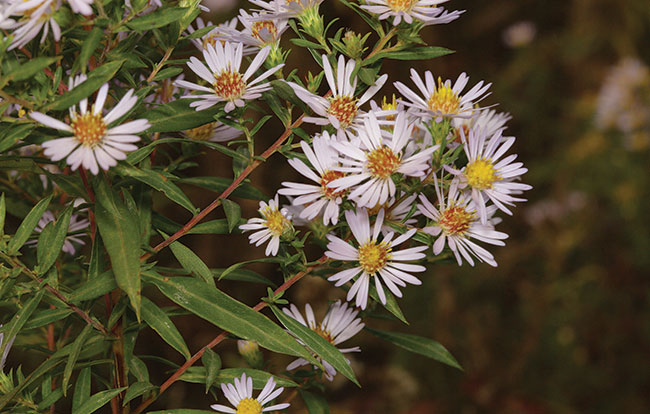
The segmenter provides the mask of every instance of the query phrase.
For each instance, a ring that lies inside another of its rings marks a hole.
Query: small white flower
[[[15,339],[15,336],[8,340],[8,341],[0,359],[0,373],[2,373],[8,354],[13,343]],[[2,346],[4,339],[4,333],[0,333],[0,347]],[[2,328],[2,326],[0,323],[0,328]]]
[[[336,260],[355,262],[355,267],[341,271],[328,278],[329,281],[336,281],[335,286],[341,286],[360,274],[348,292],[347,299],[349,301],[356,297],[356,305],[362,309],[366,308],[368,299],[370,278],[374,277],[376,290],[381,303],[386,304],[386,297],[382,283],[394,294],[398,297],[402,296],[401,292],[397,286],[404,286],[408,283],[420,285],[421,281],[407,272],[422,272],[427,269],[423,266],[401,262],[419,260],[426,256],[422,253],[428,246],[420,246],[397,251],[392,251],[395,247],[409,239],[417,232],[414,228],[393,240],[394,233],[390,233],[383,237],[382,241],[378,241],[384,219],[384,209],[380,210],[371,233],[367,209],[357,209],[356,213],[349,211],[345,212],[346,220],[359,247],[355,246],[333,235],[327,235],[329,241],[325,255]]]
[[[323,131],[322,136],[313,138],[313,149],[303,140],[300,144],[302,149],[313,168],[311,168],[298,158],[288,160],[289,164],[302,175],[316,183],[317,185],[288,182],[282,183],[285,188],[279,190],[278,193],[283,195],[298,196],[291,203],[295,205],[308,205],[301,212],[299,217],[312,221],[316,216],[324,210],[323,217],[323,223],[327,226],[330,222],[334,225],[338,223],[339,207],[343,200],[344,192],[337,191],[327,186],[330,182],[345,175],[345,173],[333,169],[339,166],[338,159],[338,154],[331,146],[332,139],[327,131]]]
[[[76,250],[73,243],[80,245],[85,245],[85,242],[80,237],[78,233],[88,228],[90,223],[87,219],[81,219],[77,214],[73,214],[71,217],[67,232],[62,249],[62,251],[71,255],[74,255]],[[45,211],[34,230],[36,233],[41,233],[48,223],[56,221],[54,215],[51,211]],[[32,244],[35,248],[38,241],[34,240],[26,243],[27,244]]]
[[[420,195],[421,204],[417,207],[425,216],[435,221],[435,225],[431,227],[425,227],[423,231],[438,237],[433,246],[433,253],[437,255],[441,253],[447,241],[447,243],[457,259],[458,265],[462,264],[461,255],[470,265],[474,265],[472,255],[496,268],[497,264],[492,254],[471,240],[473,239],[494,245],[505,246],[504,241],[509,235],[494,230],[492,223],[480,224],[475,205],[471,199],[458,190],[459,183],[458,179],[454,179],[450,185],[446,200],[441,187],[434,176],[434,183],[439,204],[437,209],[424,195]],[[488,210],[488,214],[493,214],[496,209],[491,206]]]
[[[268,1],[260,0],[248,0],[252,3],[272,13],[279,18],[295,17],[303,13],[307,9],[317,8],[324,0],[272,0]]]
[[[8,50],[23,47],[38,35],[42,28],[43,32],[40,43],[44,42],[51,26],[51,29],[55,40],[59,41],[61,37],[61,29],[53,16],[60,6],[60,0],[28,0],[21,2],[16,2],[12,12],[15,16],[19,16],[19,20],[12,26],[16,29],[12,33],[14,37]]]
[[[91,5],[93,4],[93,0],[67,0],[73,12],[81,14],[87,16],[91,15],[93,12]]]
[[[486,198],[493,202],[497,208],[512,216],[512,212],[505,205],[514,206],[514,202],[527,200],[521,198],[513,197],[512,194],[518,194],[523,191],[530,190],[533,186],[513,181],[520,178],[527,170],[521,162],[513,162],[517,157],[516,153],[501,159],[509,148],[515,143],[515,137],[502,137],[502,129],[493,134],[486,144],[487,136],[485,129],[471,129],[467,138],[461,132],[461,137],[464,144],[464,150],[468,160],[468,164],[460,170],[445,165],[447,170],[461,179],[462,186],[470,186],[472,198],[478,209],[478,214],[482,224],[486,224],[488,217],[486,205]]]
[[[16,23],[10,16],[12,15],[15,8],[18,4],[17,2],[13,2],[9,3],[0,2],[0,29],[10,29],[14,27]]]
[[[222,43],[232,40],[231,32],[237,32],[238,18],[234,18],[218,25],[205,34],[199,39],[190,39],[199,51],[203,51],[208,44],[215,46],[217,42]],[[196,20],[196,29],[190,24],[187,29],[190,34],[194,33],[196,31],[213,25],[211,21],[205,22],[200,16]],[[245,46],[243,49],[243,55],[248,55],[256,52],[258,48]]]
[[[360,7],[374,14],[379,14],[379,20],[383,20],[393,16],[393,25],[397,26],[402,20],[409,24],[413,23],[414,19],[421,21],[424,25],[445,24],[457,19],[465,11],[454,11],[450,13],[439,5],[449,0],[368,0],[369,5],[363,5]]]
[[[189,105],[199,111],[209,108],[220,102],[226,102],[224,112],[230,112],[236,107],[244,107],[245,101],[259,98],[263,92],[271,89],[270,83],[259,83],[281,68],[283,64],[271,68],[250,82],[248,81],[262,65],[269,53],[271,47],[265,47],[259,51],[244,74],[239,73],[243,54],[243,44],[239,43],[235,45],[229,42],[216,42],[215,46],[208,43],[203,51],[203,55],[208,67],[196,58],[191,56],[188,67],[204,80],[209,83],[211,88],[182,80],[175,81],[175,85],[188,89],[205,93],[204,94],[183,96],[186,98],[199,98]]]
[[[235,409],[219,404],[215,404],[210,406],[214,411],[231,414],[260,414],[263,412],[282,410],[290,406],[288,402],[265,407],[264,406],[280,395],[284,389],[283,387],[276,388],[276,383],[272,376],[270,377],[259,395],[255,398],[252,397],[253,385],[252,378],[248,377],[243,373],[240,379],[234,378],[234,384],[221,384],[221,388],[225,396]]]
[[[392,133],[383,132],[373,113],[364,119],[362,128],[357,130],[360,143],[354,142],[333,142],[333,146],[343,157],[339,159],[343,166],[336,169],[348,173],[346,177],[339,178],[329,183],[328,186],[339,191],[352,188],[349,198],[355,201],[357,206],[371,208],[379,204],[383,204],[396,193],[396,188],[391,176],[396,173],[415,177],[423,176],[429,167],[428,163],[433,153],[439,146],[431,146],[419,152],[409,156],[404,156],[403,151],[410,139],[414,124],[408,123],[408,116],[404,111],[397,115]]]
[[[224,33],[226,33],[232,41],[242,43],[246,46],[253,46],[256,48],[262,48],[268,45],[279,42],[281,35],[285,32],[288,27],[288,21],[285,19],[280,19],[268,13],[256,13],[248,14],[245,10],[241,9],[238,17],[245,28],[241,31],[234,29],[224,29]]]
[[[247,224],[240,225],[239,227],[242,231],[257,230],[249,236],[249,242],[258,246],[271,239],[265,251],[266,256],[272,255],[273,256],[277,255],[280,242],[280,238],[286,230],[290,230],[292,226],[290,217],[286,209],[279,209],[278,195],[273,199],[269,200],[268,205],[265,201],[260,201],[259,206],[259,212],[264,218],[253,218],[249,219]]]
[[[303,325],[309,328],[335,346],[350,339],[363,329],[365,325],[360,318],[356,318],[359,311],[349,306],[347,302],[342,304],[338,301],[331,305],[321,323],[316,322],[312,308],[308,303],[305,307],[306,321],[297,307],[292,303],[289,308],[283,308],[283,312],[291,317]],[[331,382],[337,372],[332,365],[325,361],[319,359],[325,369],[325,377]],[[290,371],[298,367],[310,364],[306,359],[298,358],[288,365],[286,369]],[[360,352],[360,347],[339,349],[340,353]]]
[[[443,83],[439,77],[437,86],[431,71],[425,71],[425,83],[415,70],[411,69],[411,78],[422,95],[420,96],[401,82],[395,82],[394,85],[398,90],[409,102],[404,101],[405,105],[421,112],[425,117],[435,118],[438,123],[445,117],[453,118],[458,117],[471,117],[476,109],[475,105],[481,100],[489,95],[487,91],[492,83],[485,84],[482,80],[465,94],[461,94],[470,79],[463,71],[452,87],[451,80],[447,80]]]
[[[133,96],[133,89],[129,90],[113,109],[103,116],[102,111],[108,95],[109,84],[107,82],[99,89],[95,103],[88,109],[88,99],[84,98],[79,104],[79,112],[74,104],[69,110],[71,120],[69,125],[39,112],[29,113],[32,118],[44,125],[55,129],[73,134],[73,136],[50,140],[41,145],[45,149],[44,154],[52,160],[56,162],[66,157],[66,161],[74,171],[81,165],[96,175],[99,171],[99,167],[105,170],[116,165],[118,160],[126,160],[126,153],[138,149],[133,143],[139,141],[140,137],[136,135],[148,129],[150,125],[146,119],[137,119],[118,126],[108,127],[133,108],[139,98]],[[70,78],[70,89],[84,81],[86,76],[79,76],[74,79]]]
[[[306,89],[292,82],[286,82],[291,86],[298,97],[303,100],[319,117],[304,117],[303,121],[323,125],[331,124],[337,131],[340,140],[344,140],[346,133],[351,133],[352,128],[360,125],[366,114],[360,110],[361,106],[372,98],[386,82],[387,78],[386,74],[379,77],[374,85],[370,86],[359,99],[354,96],[357,84],[357,77],[352,78],[352,73],[355,67],[355,60],[350,60],[346,63],[344,56],[339,56],[336,74],[336,79],[327,55],[322,55],[323,67],[328,84],[332,93],[330,97],[326,98],[313,94]]]

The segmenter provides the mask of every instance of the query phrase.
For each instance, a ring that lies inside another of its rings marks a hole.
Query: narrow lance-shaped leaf
[[[45,289],[41,289],[31,297],[23,307],[19,310],[11,321],[4,328],[4,338],[14,338],[21,329],[38,306],[46,291]],[[0,355],[4,355],[5,347],[11,342],[9,339],[2,341],[0,348]]]
[[[108,390],[99,392],[93,395],[80,406],[76,410],[72,411],[72,414],[91,414],[93,413],[105,405],[114,397],[126,389],[126,386],[121,388]]]
[[[142,318],[151,328],[159,334],[161,338],[180,353],[188,360],[191,356],[188,348],[182,336],[166,313],[155,304],[145,297],[141,297],[142,303]]]
[[[453,356],[439,343],[431,339],[408,334],[371,329],[366,327],[366,330],[379,337],[395,344],[409,351],[425,356],[461,370],[462,368]]]
[[[128,296],[132,306],[136,313],[138,320],[140,320],[140,296],[141,292],[140,269],[140,245],[137,218],[135,212],[129,210],[116,193],[105,183],[104,179],[97,179],[95,187],[96,202],[95,211],[95,217],[99,231],[109,256],[117,284]]]
[[[237,226],[238,226],[241,220],[241,211],[240,206],[236,203],[230,200],[226,199],[222,199],[221,202],[223,207],[226,214],[227,222],[228,222],[229,232],[231,232]]]
[[[267,372],[255,369],[247,368],[229,368],[220,370],[216,380],[216,384],[233,383],[235,378],[239,379],[243,373],[252,379],[254,389],[262,389],[268,380],[272,375]],[[190,367],[179,379],[186,382],[200,384],[205,383],[206,377],[206,371],[205,367]],[[287,387],[297,387],[298,384],[288,379],[276,376],[273,377],[278,386]]]
[[[273,313],[284,326],[301,340],[307,346],[320,357],[332,365],[335,369],[357,385],[360,386],[348,361],[338,349],[328,341],[308,327],[302,324],[293,318],[285,314],[275,306],[270,306]]]
[[[321,395],[310,392],[303,390],[298,390],[307,408],[309,414],[329,414],[329,407],[326,399]]]
[[[202,357],[202,361],[204,366],[206,370],[205,393],[207,394],[211,386],[214,384],[221,369],[222,364],[221,359],[218,354],[213,351],[207,347]]]
[[[39,265],[39,274],[41,275],[46,273],[55,262],[63,247],[65,239],[67,235],[73,209],[70,205],[64,211],[54,224],[51,232],[43,232],[39,238],[37,248],[37,257]]]
[[[208,267],[193,251],[177,241],[169,245],[172,252],[183,268],[193,274],[200,277],[202,279],[208,284],[214,286],[215,284],[213,275]],[[167,237],[163,232],[163,237]]]
[[[69,382],[77,360],[81,351],[83,346],[92,330],[93,329],[91,325],[86,325],[78,336],[73,343],[73,345],[66,364],[64,371],[62,386],[64,395],[68,396],[67,395],[67,390]]]
[[[158,387],[148,382],[137,382],[130,385],[123,400],[122,405],[125,406],[130,401],[137,397],[146,393],[153,390],[156,390]]]
[[[15,255],[27,240],[31,234],[46,210],[53,195],[51,195],[37,203],[27,215],[10,241],[8,245],[8,251],[10,255]]]
[[[72,411],[78,410],[80,406],[84,404],[90,397],[91,389],[91,367],[87,367],[82,369],[78,376],[76,381],[75,386],[72,404]]]

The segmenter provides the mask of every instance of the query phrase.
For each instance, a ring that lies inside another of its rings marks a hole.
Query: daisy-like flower
[[[174,83],[180,87],[204,93],[197,95],[187,95],[183,98],[199,98],[189,105],[199,111],[209,108],[220,102],[226,102],[224,110],[229,113],[236,107],[243,107],[246,100],[256,99],[264,92],[271,89],[270,83],[259,83],[281,68],[283,64],[275,66],[253,80],[249,82],[254,73],[261,67],[269,53],[271,47],[265,47],[259,51],[244,74],[239,73],[243,52],[243,44],[239,43],[235,45],[229,42],[216,42],[215,46],[208,43],[203,51],[203,55],[208,67],[196,58],[191,56],[188,67],[204,80],[209,83],[211,87],[203,86],[183,80],[178,80]]]
[[[513,162],[517,157],[516,153],[500,159],[515,142],[515,137],[502,137],[502,129],[493,134],[486,145],[487,135],[485,129],[471,129],[467,138],[461,132],[461,137],[464,144],[464,150],[468,160],[468,164],[460,170],[445,166],[447,170],[461,179],[462,186],[468,186],[471,190],[472,198],[477,207],[481,223],[486,224],[488,219],[488,212],[486,206],[486,198],[493,202],[499,209],[512,216],[512,213],[505,205],[514,206],[514,202],[527,201],[524,199],[515,197],[511,194],[518,194],[523,191],[530,190],[532,186],[514,181],[528,171],[521,162]]]
[[[492,223],[481,224],[477,215],[475,205],[471,198],[459,190],[459,179],[454,179],[450,185],[446,200],[443,194],[442,188],[434,177],[434,183],[439,204],[437,209],[424,195],[420,195],[420,200],[423,204],[418,205],[419,210],[427,217],[435,221],[435,226],[426,227],[422,230],[434,236],[439,236],[434,243],[432,252],[436,255],[441,253],[447,243],[455,256],[459,265],[462,265],[462,256],[470,265],[474,266],[473,256],[480,260],[496,267],[497,263],[491,253],[471,240],[473,239],[494,245],[505,246],[504,241],[509,235],[494,230]],[[496,209],[492,206],[488,210],[488,214],[493,214]]]
[[[344,172],[336,171],[334,168],[339,166],[338,159],[338,154],[331,146],[332,139],[326,130],[320,137],[315,137],[312,143],[314,150],[303,140],[300,144],[304,153],[311,164],[312,168],[308,167],[304,162],[297,158],[288,160],[289,164],[302,175],[316,183],[317,185],[288,182],[283,182],[284,188],[277,192],[282,195],[299,196],[291,202],[295,205],[308,205],[301,212],[299,217],[312,221],[316,216],[324,210],[323,217],[323,224],[328,225],[331,221],[333,225],[337,224],[339,215],[339,205],[343,202],[344,191],[337,191],[327,186],[331,181],[345,176]]]
[[[292,82],[287,82],[295,92],[297,96],[307,104],[319,117],[305,117],[304,121],[321,125],[331,124],[336,130],[340,140],[345,140],[345,133],[351,133],[352,127],[359,126],[365,116],[365,112],[361,111],[360,107],[375,95],[388,79],[386,73],[378,78],[374,85],[368,88],[360,98],[354,96],[357,84],[357,78],[351,76],[355,66],[355,60],[350,60],[346,63],[345,58],[341,55],[338,59],[336,78],[326,54],[322,55],[322,60],[324,72],[332,94],[327,98],[316,95],[304,88]]]
[[[389,200],[386,204],[382,206],[385,210],[384,224],[381,231],[384,236],[391,232],[395,230],[385,222],[391,221],[399,223],[403,221],[411,210],[418,197],[418,194],[413,194],[405,198],[396,205],[397,199],[401,197],[399,193],[397,196]],[[412,226],[418,221],[413,217],[421,214],[416,210],[411,218],[408,219],[402,223],[408,226]],[[374,212],[374,208],[371,212]]]
[[[70,125],[39,112],[33,112],[29,115],[35,120],[48,127],[73,134],[73,136],[50,140],[41,145],[45,149],[44,154],[52,160],[56,162],[66,157],[66,161],[74,171],[81,165],[96,175],[101,167],[104,171],[116,165],[118,160],[125,160],[127,152],[133,151],[138,148],[133,143],[139,141],[140,137],[136,135],[148,129],[150,125],[146,119],[137,119],[118,126],[109,127],[130,110],[137,102],[138,98],[133,95],[133,89],[129,90],[107,115],[101,115],[108,94],[109,84],[105,83],[99,90],[94,104],[88,109],[88,99],[84,98],[79,104],[79,111],[74,104],[69,110],[70,120]],[[74,79],[70,79],[69,90],[86,80],[85,76],[81,75]]]
[[[412,229],[393,240],[394,233],[389,233],[380,241],[378,240],[384,220],[384,209],[379,211],[371,234],[368,213],[366,209],[357,209],[357,212],[345,211],[346,220],[359,247],[356,247],[332,234],[327,236],[329,241],[325,255],[333,259],[354,262],[355,266],[330,276],[327,280],[336,282],[334,286],[341,286],[359,275],[346,295],[349,302],[356,297],[356,305],[362,309],[366,308],[368,299],[370,279],[374,277],[376,290],[381,303],[386,304],[386,297],[382,283],[397,297],[403,296],[398,286],[404,287],[408,283],[420,286],[421,281],[407,272],[422,272],[426,270],[425,266],[403,263],[407,261],[420,260],[426,256],[422,252],[428,246],[420,246],[397,251],[392,250],[397,246],[409,239],[416,233],[416,229]]]
[[[265,201],[260,201],[259,206],[259,212],[264,218],[250,218],[247,223],[239,226],[242,231],[257,230],[249,236],[250,243],[258,246],[264,243],[270,239],[265,252],[266,257],[270,255],[275,256],[279,250],[280,238],[284,232],[292,229],[291,218],[286,209],[279,209],[278,195],[273,199],[269,200],[268,205]]]
[[[467,118],[456,118],[452,119],[451,123],[454,129],[453,143],[460,144],[462,143],[461,132],[467,137],[471,128],[485,129],[487,135],[491,136],[499,130],[506,128],[505,124],[512,118],[510,114],[499,112],[493,109],[480,111],[475,117]]]
[[[297,307],[292,303],[289,308],[283,308],[283,312],[297,321],[315,332],[334,346],[346,341],[354,336],[363,329],[365,325],[360,318],[356,317],[359,311],[351,307],[348,307],[348,303],[342,303],[338,301],[331,305],[321,323],[317,323],[311,306],[308,303],[305,307],[306,321]],[[337,371],[326,361],[319,359],[325,369],[325,377],[330,381],[332,381]],[[300,357],[288,365],[286,369],[291,370],[310,363],[306,360]],[[360,352],[360,347],[339,349],[340,353]]]
[[[93,0],[67,0],[73,12],[88,16],[93,13],[91,6],[93,4]]]
[[[8,50],[23,47],[38,35],[42,28],[43,32],[40,43],[43,43],[51,27],[52,32],[55,40],[59,41],[61,37],[61,29],[53,16],[60,6],[60,0],[28,0],[21,2],[15,2],[12,12],[15,16],[19,16],[19,20],[14,25],[15,29],[13,33],[14,38]]]
[[[233,414],[259,414],[270,411],[282,410],[290,406],[289,402],[263,407],[268,403],[279,396],[285,388],[281,387],[276,388],[276,383],[272,376],[270,377],[259,395],[255,398],[252,397],[253,385],[252,378],[248,377],[243,373],[240,379],[234,378],[234,384],[221,384],[221,388],[225,396],[234,408],[218,404],[211,405],[212,409],[218,412]]]
[[[426,70],[424,83],[420,76],[415,70],[411,68],[411,78],[423,96],[420,96],[401,82],[395,82],[394,85],[398,90],[409,102],[404,101],[404,104],[428,117],[434,117],[438,123],[445,117],[452,118],[461,117],[471,117],[476,109],[475,105],[490,94],[487,91],[492,83],[484,84],[482,80],[466,93],[461,94],[470,79],[463,71],[452,87],[451,80],[443,82],[439,77],[437,85],[431,72]]]
[[[8,3],[0,2],[0,29],[9,29],[13,28],[16,23],[13,19],[10,18],[17,4],[16,2]]]
[[[409,141],[414,125],[408,122],[408,116],[404,111],[397,115],[392,133],[387,139],[373,113],[364,119],[362,128],[357,131],[360,144],[353,142],[333,142],[333,146],[343,157],[339,159],[343,166],[335,169],[348,173],[348,175],[330,182],[328,186],[338,191],[354,187],[349,196],[358,206],[371,208],[379,204],[383,204],[396,193],[396,188],[391,176],[396,173],[415,177],[423,176],[429,167],[428,162],[433,152],[439,146],[431,146],[407,157],[403,155],[403,150]]]
[[[208,44],[215,46],[217,42],[224,44],[227,41],[232,41],[231,33],[237,32],[238,18],[234,18],[216,26],[207,33],[198,39],[190,39],[199,51],[203,51]],[[196,31],[213,25],[211,21],[205,22],[200,16],[196,20],[196,29],[190,24],[187,29],[190,34],[194,33]],[[257,48],[244,46],[243,51],[243,55],[248,55],[256,52]]]
[[[4,367],[8,354],[13,343],[16,337],[12,337],[14,338],[9,339],[0,358],[0,373],[3,372]],[[0,333],[0,348],[2,347],[4,339],[4,333]],[[1,329],[2,325],[0,325]]]
[[[223,142],[229,141],[237,138],[242,135],[242,131],[238,129],[222,123],[218,121],[214,121],[188,130],[183,131],[183,135],[193,140],[200,141]]]
[[[286,18],[291,17],[295,17],[303,13],[307,10],[317,8],[324,0],[272,0],[268,1],[260,0],[248,0],[252,3],[264,9],[273,13],[277,17]]]
[[[244,43],[244,45],[258,48],[262,48],[271,44],[276,43],[280,40],[280,36],[285,32],[288,27],[288,21],[285,19],[280,19],[269,13],[256,13],[248,14],[245,10],[241,9],[238,18],[245,28],[241,31],[234,29],[223,29],[227,33],[232,41]]]
[[[71,255],[74,255],[76,250],[74,244],[81,245],[85,245],[85,242],[80,238],[81,234],[76,234],[89,227],[89,220],[80,218],[77,214],[73,214],[71,217],[66,237],[65,237],[62,251]],[[37,224],[34,230],[35,232],[40,233],[44,230],[48,223],[56,221],[54,215],[51,211],[46,211]],[[33,240],[26,243],[26,244],[30,244],[36,247],[37,241]]]
[[[393,23],[396,27],[402,20],[409,24],[413,23],[414,19],[421,21],[426,25],[441,24],[448,23],[458,18],[464,11],[457,11],[449,12],[443,8],[437,6],[449,0],[368,0],[369,5],[361,5],[362,8],[372,13],[379,14],[379,19],[383,20],[393,16]]]

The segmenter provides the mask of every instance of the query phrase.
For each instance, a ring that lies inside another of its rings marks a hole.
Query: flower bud
[[[242,340],[238,340],[237,343],[238,350],[240,354],[251,367],[257,369],[264,369],[264,359],[262,353],[259,348],[257,342],[253,341]]]
[[[348,30],[343,37],[342,40],[345,47],[345,53],[350,57],[354,59],[361,59],[364,49],[364,45],[366,38],[354,32],[355,31]]]
[[[298,17],[300,23],[305,32],[310,36],[320,41],[324,41],[324,25],[323,16],[321,16],[318,10],[318,7],[310,7],[303,10],[303,11]]]

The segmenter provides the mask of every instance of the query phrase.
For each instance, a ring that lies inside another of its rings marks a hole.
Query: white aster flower
[[[459,179],[454,179],[450,185],[446,200],[441,187],[434,176],[434,181],[439,207],[435,207],[424,195],[420,195],[420,200],[423,204],[418,205],[419,210],[427,217],[435,221],[435,226],[426,227],[422,230],[434,236],[439,236],[434,243],[432,252],[436,255],[440,254],[447,243],[457,259],[458,265],[462,264],[461,255],[471,266],[475,265],[472,256],[495,267],[497,263],[491,253],[471,240],[473,239],[494,245],[505,246],[504,240],[508,238],[507,234],[495,231],[492,223],[480,224],[475,205],[471,198],[459,191]],[[492,205],[488,210],[488,215],[492,215],[496,209]]]
[[[10,16],[12,15],[14,10],[18,3],[17,2],[5,3],[4,1],[0,3],[0,29],[10,29],[14,27],[16,23]]]
[[[288,21],[277,17],[268,13],[256,13],[248,14],[245,10],[241,9],[238,18],[245,28],[241,31],[234,29],[223,29],[232,41],[242,43],[246,46],[252,46],[256,48],[262,48],[268,45],[279,42],[281,35],[285,32],[288,27]]]
[[[395,82],[394,85],[398,90],[409,102],[404,101],[404,104],[430,118],[435,118],[438,123],[445,117],[453,118],[460,117],[471,117],[476,109],[475,105],[490,94],[487,91],[492,83],[484,84],[482,80],[466,93],[461,94],[470,79],[464,72],[460,74],[452,88],[451,79],[444,82],[439,77],[437,85],[431,72],[425,71],[425,83],[415,70],[411,68],[411,78],[422,95],[420,96],[401,82]]]
[[[60,0],[28,0],[21,2],[17,2],[13,8],[12,12],[15,16],[19,16],[19,20],[13,25],[15,29],[12,33],[14,37],[8,50],[24,47],[30,41],[35,38],[43,28],[43,32],[39,43],[43,43],[51,27],[52,32],[55,40],[59,41],[61,37],[61,29],[53,16],[60,6]]]
[[[73,12],[81,14],[87,16],[91,15],[93,12],[91,5],[93,4],[93,0],[67,0]]]
[[[517,157],[516,153],[500,159],[515,142],[515,137],[502,137],[502,129],[493,134],[486,144],[487,135],[484,129],[471,129],[467,138],[461,133],[464,145],[464,150],[468,160],[468,164],[460,170],[445,165],[447,170],[461,179],[462,186],[468,186],[471,190],[472,198],[477,207],[481,223],[486,224],[488,219],[488,214],[486,206],[486,198],[493,202],[500,210],[512,216],[512,212],[505,205],[514,206],[515,201],[527,201],[524,199],[515,197],[511,194],[517,194],[533,188],[529,185],[512,181],[519,179],[527,170],[521,162],[513,162]]]
[[[259,212],[264,218],[253,218],[249,219],[247,224],[240,225],[239,227],[242,231],[257,230],[249,236],[250,243],[258,246],[271,239],[265,251],[266,256],[272,255],[273,256],[277,255],[280,242],[280,238],[284,232],[292,228],[291,218],[286,209],[279,209],[279,203],[277,194],[274,199],[269,200],[268,205],[265,201],[260,201],[259,206]]]
[[[379,14],[379,20],[383,20],[393,16],[393,25],[397,26],[402,20],[409,24],[413,23],[414,19],[421,21],[424,25],[445,24],[457,19],[464,11],[457,11],[449,12],[443,8],[437,6],[449,0],[368,0],[369,5],[363,5],[360,7],[374,14]]]
[[[126,160],[126,153],[138,149],[133,143],[139,141],[140,137],[136,135],[148,129],[150,125],[146,119],[138,119],[117,126],[109,127],[116,121],[133,108],[138,99],[133,93],[133,89],[129,90],[107,115],[101,115],[108,93],[109,86],[107,82],[99,89],[95,103],[88,109],[88,99],[84,98],[79,104],[79,112],[74,104],[69,110],[70,118],[70,125],[39,112],[29,113],[32,118],[44,125],[55,129],[73,134],[73,136],[55,139],[43,143],[44,154],[52,160],[56,162],[66,157],[66,161],[74,171],[81,165],[96,175],[101,167],[104,171],[116,165],[118,160]],[[74,79],[70,78],[70,89],[84,81],[86,76],[79,76]]]
[[[303,121],[323,125],[331,124],[337,131],[340,140],[344,140],[346,133],[351,133],[352,127],[359,126],[367,113],[360,110],[361,106],[372,98],[386,82],[387,78],[386,73],[378,78],[374,85],[370,86],[359,99],[354,96],[357,84],[357,77],[352,78],[352,73],[355,67],[355,60],[349,60],[346,64],[344,56],[339,56],[336,74],[336,79],[327,55],[322,55],[323,67],[328,84],[332,93],[330,97],[326,98],[313,94],[306,89],[292,82],[287,82],[293,89],[298,97],[303,100],[319,117],[304,117]]]
[[[242,135],[242,131],[238,129],[222,123],[218,121],[214,121],[188,130],[183,131],[183,135],[193,140],[200,141],[223,142],[229,141],[237,138]]]
[[[265,407],[264,406],[280,395],[284,389],[283,387],[276,388],[276,383],[272,376],[270,377],[259,395],[255,398],[252,397],[253,385],[252,378],[248,377],[243,373],[240,379],[234,378],[234,384],[221,384],[221,388],[225,396],[234,408],[218,404],[211,405],[212,409],[218,412],[233,414],[260,414],[264,412],[280,410],[284,409],[290,406],[288,402]]]
[[[248,0],[252,3],[264,9],[273,13],[277,17],[284,18],[295,17],[303,13],[308,9],[313,9],[318,7],[324,0],[272,0],[268,1],[260,0]]]
[[[234,18],[218,25],[198,39],[190,39],[199,51],[203,51],[209,43],[214,47],[217,42],[224,44],[224,42],[232,40],[231,32],[237,32],[238,18]],[[196,31],[213,25],[212,21],[205,22],[200,16],[196,20],[196,29],[190,24],[187,29],[190,34],[194,33]],[[243,46],[243,56],[248,55],[256,52],[259,48]]]
[[[327,186],[331,181],[346,176],[343,172],[337,171],[333,168],[341,166],[338,162],[338,154],[331,146],[332,139],[326,130],[322,135],[313,139],[312,148],[303,140],[300,144],[304,153],[312,166],[311,168],[298,158],[288,160],[289,164],[302,175],[316,183],[317,185],[288,182],[282,183],[285,188],[278,190],[279,195],[300,196],[292,200],[293,205],[307,205],[301,212],[299,217],[312,221],[319,213],[323,212],[323,224],[328,225],[331,221],[333,225],[337,224],[339,215],[339,205],[343,202],[344,191],[337,191]]]
[[[8,340],[8,341],[0,359],[0,373],[3,372],[4,367],[8,354],[13,343],[15,339],[15,336]],[[4,333],[0,333],[0,346],[1,348],[4,340]],[[1,323],[0,325],[0,329],[2,327]]]
[[[511,114],[499,112],[493,109],[479,111],[479,113],[470,118],[454,118],[451,120],[451,124],[454,128],[453,143],[462,144],[461,131],[467,137],[470,129],[485,129],[487,135],[491,136],[500,130],[506,128],[505,124],[512,118]]]
[[[79,218],[81,217],[74,213],[71,217],[66,237],[65,237],[62,251],[71,255],[74,255],[76,250],[73,243],[80,245],[85,245],[85,242],[79,237],[83,236],[79,233],[89,227],[90,222],[86,219]],[[37,233],[41,233],[47,225],[48,223],[56,221],[54,215],[51,211],[45,211],[43,215],[37,224],[34,230]],[[26,243],[34,246],[35,248],[38,240],[33,240]]]
[[[374,276],[376,290],[381,303],[386,304],[386,297],[382,283],[397,297],[402,297],[401,292],[397,286],[405,287],[407,283],[420,285],[421,281],[407,272],[422,272],[427,269],[423,266],[411,264],[401,262],[420,260],[426,256],[422,253],[428,246],[420,246],[397,251],[392,249],[410,238],[417,232],[414,228],[393,240],[394,233],[389,233],[378,242],[384,219],[384,209],[380,210],[371,233],[367,209],[357,209],[356,213],[349,211],[345,212],[346,220],[359,247],[356,247],[332,234],[327,236],[329,241],[325,255],[336,260],[355,262],[355,267],[341,271],[328,278],[329,281],[336,281],[335,286],[340,286],[357,277],[347,295],[348,302],[356,297],[356,305],[362,309],[366,308],[368,299],[370,280]]]
[[[311,306],[308,303],[305,307],[306,321],[302,315],[298,308],[292,303],[289,308],[283,308],[283,312],[310,329],[335,346],[350,339],[363,329],[365,325],[360,318],[356,317],[359,311],[349,306],[347,302],[342,304],[338,301],[331,305],[321,323],[317,323]],[[331,382],[336,374],[334,367],[326,361],[319,358],[319,361],[323,363],[325,377]],[[306,359],[298,358],[288,365],[286,369],[290,371],[298,367],[310,364]],[[360,352],[360,347],[339,349],[340,353]]]
[[[409,156],[404,156],[403,151],[409,141],[414,125],[408,122],[408,116],[404,111],[397,115],[392,133],[387,134],[391,136],[387,139],[373,113],[364,119],[362,128],[357,131],[360,144],[355,142],[333,142],[333,146],[343,157],[339,159],[343,166],[336,169],[348,173],[346,177],[338,178],[327,185],[338,191],[353,188],[349,196],[358,206],[371,208],[379,204],[383,204],[396,193],[396,188],[391,176],[395,174],[417,177],[423,176],[429,167],[428,163],[433,153],[439,146],[431,146],[419,152]]]
[[[176,86],[205,93],[197,95],[186,95],[185,98],[199,98],[189,105],[199,111],[209,108],[220,102],[226,102],[224,112],[230,112],[236,107],[244,107],[245,101],[259,98],[263,92],[271,89],[270,83],[259,83],[281,68],[283,64],[271,68],[250,82],[248,81],[262,65],[269,53],[271,47],[265,47],[259,51],[244,74],[239,73],[243,54],[243,44],[239,43],[235,45],[229,42],[216,42],[215,46],[208,43],[203,51],[203,55],[208,67],[195,57],[191,57],[188,67],[204,80],[209,83],[211,87],[203,86],[183,80],[175,81]]]

